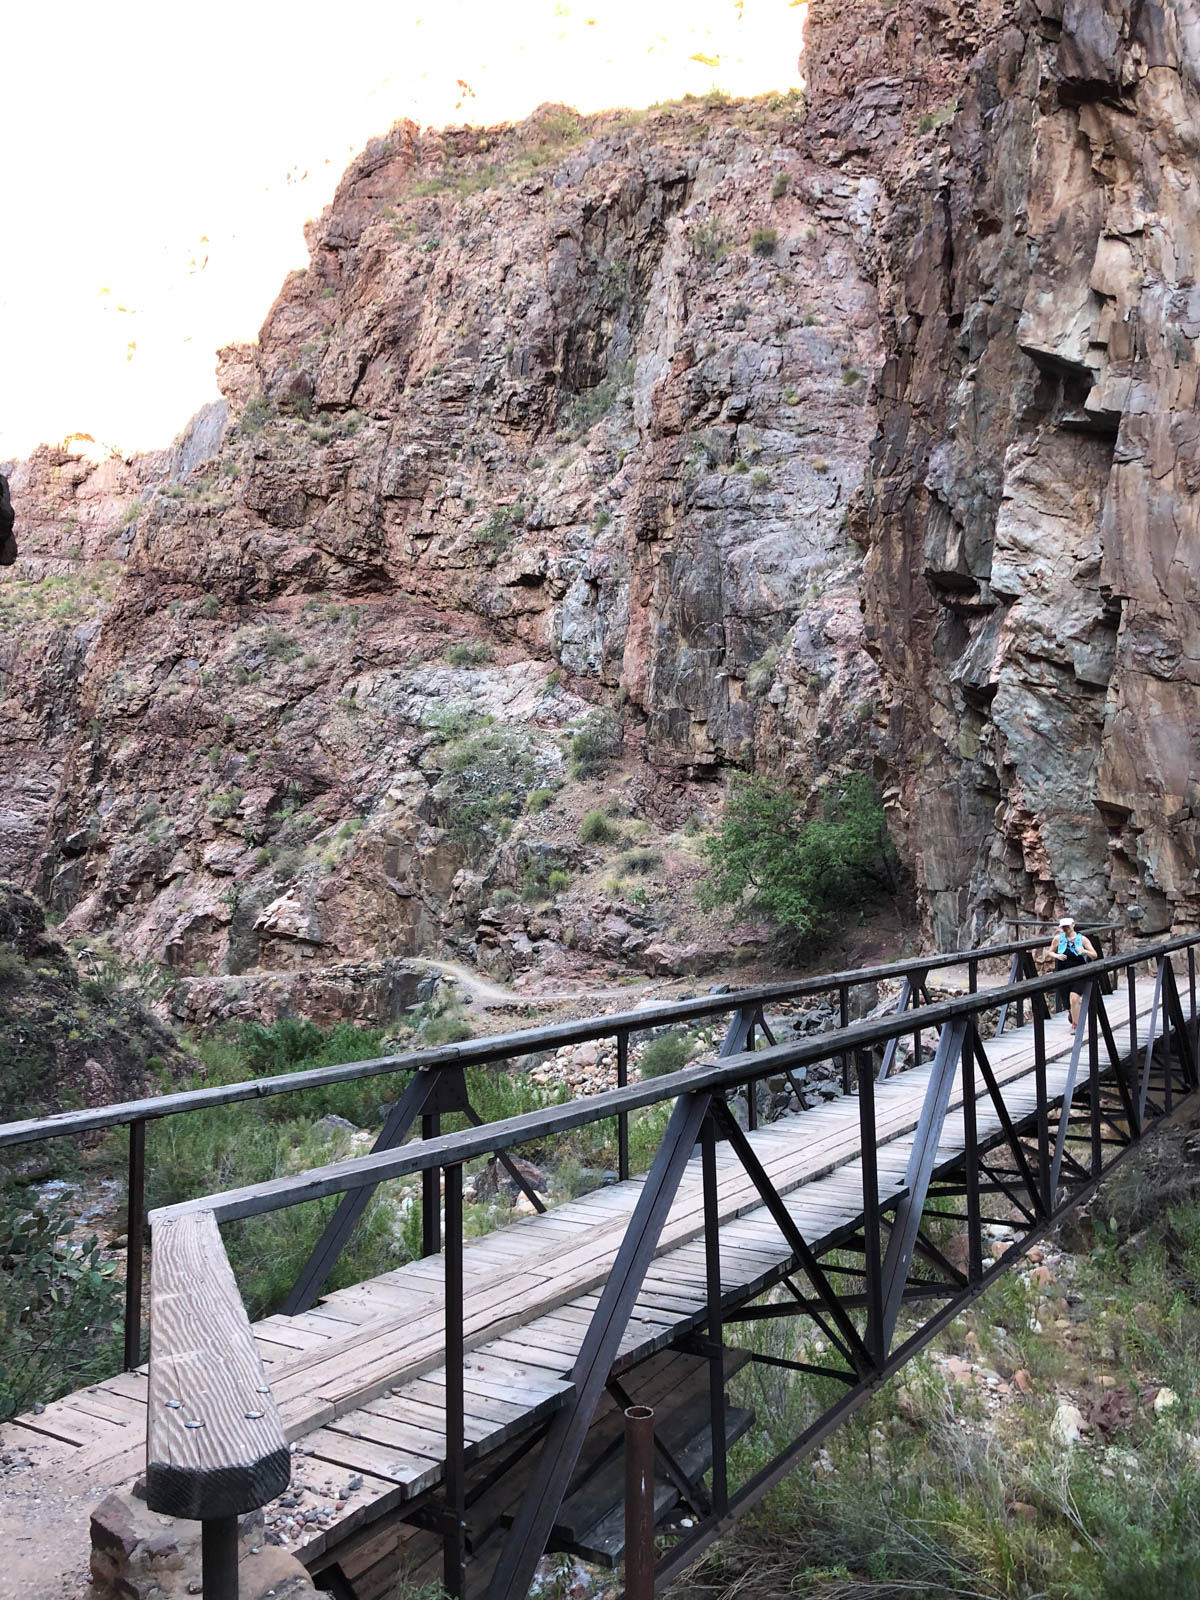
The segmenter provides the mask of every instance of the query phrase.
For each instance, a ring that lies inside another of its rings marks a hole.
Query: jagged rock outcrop
[[[168,452],[98,465],[44,450],[12,473],[27,538],[0,605],[27,607],[3,644],[4,871],[40,887],[76,928],[114,926],[126,947],[194,974],[287,973],[443,951],[505,972],[569,957],[649,961],[648,949],[705,951],[705,936],[630,892],[607,886],[574,832],[584,800],[520,814],[509,793],[481,834],[452,823],[464,728],[515,729],[522,745],[484,750],[540,795],[568,773],[572,732],[598,708],[621,713],[620,804],[660,831],[714,815],[721,772],[750,765],[807,785],[850,765],[874,771],[939,941],[980,935],[1016,910],[1103,915],[1140,900],[1152,927],[1197,916],[1195,560],[1194,217],[1197,39],[1191,0],[1123,7],[1114,0],[859,0],[811,9],[805,67],[809,101],[701,102],[584,119],[550,106],[518,128],[423,131],[403,122],[361,154],[309,236],[311,267],[289,278],[255,345],[221,351],[223,395]],[[578,905],[548,917],[503,905],[525,883],[595,870]],[[613,916],[634,935],[615,955],[600,932]],[[681,835],[659,850],[689,876]]]

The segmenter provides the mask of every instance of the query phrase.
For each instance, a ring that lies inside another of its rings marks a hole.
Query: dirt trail
[[[641,1000],[657,996],[663,987],[663,982],[648,980],[642,985],[604,988],[592,986],[566,991],[540,992],[523,992],[489,980],[462,964],[426,957],[410,957],[410,964],[431,970],[452,981],[460,988],[469,1002],[482,1008],[521,1008],[562,1004],[576,1004],[582,1001],[606,1002],[613,999],[622,999],[635,1006]]]

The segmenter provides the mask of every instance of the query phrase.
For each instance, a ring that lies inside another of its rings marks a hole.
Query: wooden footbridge
[[[237,1600],[237,1517],[258,1506],[325,1503],[325,1515],[278,1518],[274,1528],[328,1590],[350,1600],[375,1600],[404,1570],[441,1577],[448,1595],[523,1600],[546,1550],[626,1567],[627,1590],[644,1596],[677,1576],[973,1298],[1197,1087],[1196,935],[1108,956],[1088,966],[1078,1026],[1053,1010],[1058,980],[1034,973],[1034,939],[547,1027],[470,1043],[7,1125],[0,1146],[129,1125],[131,1239],[125,1373],[0,1428],[0,1444],[20,1451],[48,1487],[115,1488],[143,1474],[150,1509],[202,1521],[206,1600]],[[146,1121],[387,1072],[409,1079],[371,1155],[170,1207],[151,1215],[150,1362],[143,1364],[140,1212]],[[606,1118],[617,1120],[621,1181],[532,1215],[478,1239],[463,1236],[463,1167],[494,1155],[526,1186],[514,1154]],[[441,1134],[440,1117],[466,1107],[464,1070],[607,1035],[618,1040],[618,1088],[516,1118]],[[343,1198],[283,1312],[249,1324],[221,1242],[221,1224],[332,1195]],[[378,1183],[421,1173],[424,1256],[368,1282],[320,1297],[328,1273]],[[841,1385],[769,1464],[740,1477],[737,1439],[757,1426],[742,1372],[761,1362]],[[665,1077],[628,1082],[630,1036],[731,1013],[721,1054]],[[771,1008],[836,995],[842,1026],[819,1036],[775,1043]],[[802,1068],[837,1061],[844,1093],[809,1110],[762,1117]],[[629,1118],[666,1101],[674,1106],[648,1174],[629,1173]],[[898,1011],[850,1023],[855,987],[900,982]],[[932,1003],[931,975],[950,966],[966,974],[966,993]],[[783,1355],[765,1352],[756,1324],[794,1323]],[[985,1248],[987,1224],[1002,1218],[1017,1235],[996,1260]],[[948,1225],[966,1236],[958,1265],[938,1245]],[[654,1563],[655,1528],[672,1542]]]

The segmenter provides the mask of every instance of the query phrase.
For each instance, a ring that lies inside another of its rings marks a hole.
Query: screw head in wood
[[[246,1420],[258,1420],[262,1418],[264,1414],[262,1411],[257,1410],[253,1410],[245,1413]]]
[[[197,1420],[189,1420],[184,1423],[186,1429],[198,1429],[203,1427],[204,1425],[203,1421]]]
[[[256,1393],[265,1395],[270,1393],[269,1386],[261,1386],[256,1388]]]
[[[182,1402],[175,1400],[170,1400],[165,1403],[167,1409],[181,1409]]]

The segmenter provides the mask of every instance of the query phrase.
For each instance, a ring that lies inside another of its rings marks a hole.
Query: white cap
[[[1060,917],[1058,925],[1061,927],[1065,927],[1074,926],[1074,919],[1069,916],[1065,916],[1061,918]]]

